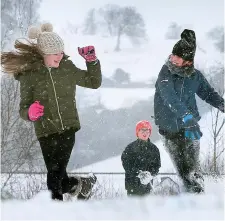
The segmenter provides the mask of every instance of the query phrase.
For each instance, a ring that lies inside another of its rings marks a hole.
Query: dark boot
[[[62,201],[63,200],[62,187],[62,181],[61,183],[62,178],[61,178],[62,176],[60,171],[58,167],[56,166],[52,166],[52,170],[49,170],[47,174],[47,182],[48,190],[52,191],[51,192],[51,198],[54,200],[58,200]]]
[[[79,199],[86,200],[90,198],[92,189],[95,184],[97,180],[97,178],[93,173],[91,176],[85,177],[79,177],[81,178],[82,186],[81,190],[77,197]]]
[[[204,191],[204,179],[201,173],[199,172],[193,172],[188,175],[190,176],[185,177],[184,180],[184,184],[187,192],[192,193],[203,193]]]
[[[73,196],[76,196],[81,192],[82,188],[82,181],[80,176],[73,176],[75,177],[70,177],[71,181],[74,180],[74,182],[70,182],[70,189],[66,192]]]
[[[79,178],[79,177],[74,176],[70,177],[67,176],[67,173],[63,179],[62,184],[62,190],[63,194],[68,193],[72,190],[70,189],[74,189],[76,185],[77,187],[79,182],[79,180],[78,182]]]
[[[59,201],[63,201],[63,197],[62,193],[53,191],[51,191],[51,198],[54,200]]]

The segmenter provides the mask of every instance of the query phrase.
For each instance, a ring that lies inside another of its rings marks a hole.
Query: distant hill
[[[154,86],[155,85],[151,82],[149,83],[141,82],[131,82],[125,83],[117,82],[109,78],[103,76],[101,88],[153,88]]]

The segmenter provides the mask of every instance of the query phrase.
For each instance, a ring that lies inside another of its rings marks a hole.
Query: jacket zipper
[[[60,114],[59,106],[57,98],[57,96],[54,83],[53,80],[51,72],[51,68],[47,68],[50,75],[50,77],[52,82],[54,93],[57,106],[57,109],[61,124],[63,130],[64,130],[64,126],[62,120],[62,118]]]
[[[184,77],[181,89],[180,102],[182,97],[184,84],[185,78],[185,77]]]
[[[185,80],[185,78],[184,76],[183,82],[181,88],[180,100],[181,102],[182,97],[184,84]],[[177,130],[179,130],[178,125],[177,118],[176,120]]]

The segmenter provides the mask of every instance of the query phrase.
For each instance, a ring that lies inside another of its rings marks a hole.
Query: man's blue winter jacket
[[[187,114],[191,114],[198,120],[200,120],[200,117],[196,103],[195,94],[197,94],[200,98],[216,108],[218,108],[224,112],[224,99],[216,92],[214,90],[203,75],[199,70],[194,69],[194,73],[188,77],[182,76],[175,74],[171,73],[167,65],[163,65],[155,85],[156,89],[154,99],[154,113],[155,121],[156,125],[158,125],[160,129],[168,133],[175,133],[180,132],[183,127],[183,123],[182,118]]]

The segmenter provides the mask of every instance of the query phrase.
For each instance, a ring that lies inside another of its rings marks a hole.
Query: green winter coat
[[[100,64],[99,60],[96,64],[87,63],[87,71],[77,68],[68,57],[64,56],[58,68],[54,68],[48,69],[42,62],[35,64],[31,70],[15,76],[16,80],[20,81],[20,94],[21,98],[20,105],[20,115],[22,119],[29,120],[28,115],[28,110],[31,104],[36,101],[40,101],[40,104],[44,106],[44,115],[38,120],[34,122],[35,131],[38,138],[55,133],[60,133],[71,127],[78,131],[80,128],[80,123],[76,105],[75,95],[76,93],[76,85],[83,87],[95,89],[99,88],[101,86],[102,78]]]

